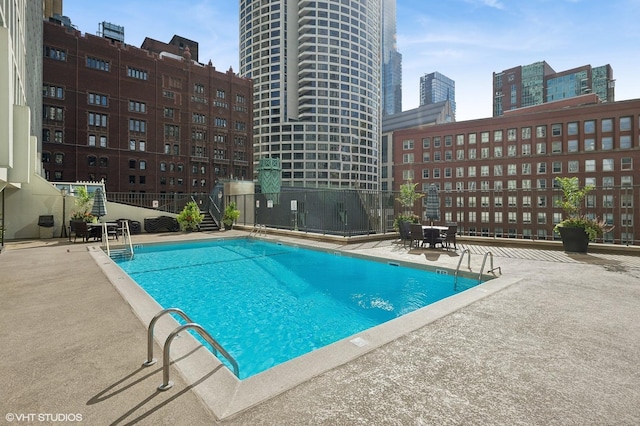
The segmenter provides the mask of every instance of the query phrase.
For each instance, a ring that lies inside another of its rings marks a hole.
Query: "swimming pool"
[[[230,240],[215,240],[148,246],[137,249],[135,260],[118,260],[118,265],[163,307],[178,307],[206,329],[238,362],[242,380],[285,362],[458,293],[477,284],[477,280],[459,277],[455,289],[453,276],[398,265],[394,263],[374,261],[269,242],[242,238]]]

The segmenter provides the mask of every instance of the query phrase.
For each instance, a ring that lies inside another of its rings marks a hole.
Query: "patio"
[[[5,374],[5,396],[0,404],[5,413],[79,413],[88,424],[319,424],[638,424],[640,420],[640,378],[636,369],[640,362],[640,258],[637,254],[599,253],[575,255],[528,246],[488,246],[475,242],[458,242],[458,253],[404,248],[390,240],[353,242],[346,245],[330,242],[316,243],[335,249],[455,269],[462,249],[469,249],[473,273],[478,272],[483,253],[491,251],[503,274],[520,280],[501,291],[442,318],[433,323],[283,393],[228,420],[217,422],[191,389],[212,378],[208,375],[189,387],[172,366],[173,389],[162,393],[155,390],[162,380],[161,366],[140,368],[146,353],[145,328],[91,258],[86,245],[70,244],[64,239],[9,242],[0,257],[2,334],[0,348]],[[134,237],[136,243],[246,234],[243,230],[223,233],[147,234]],[[268,238],[293,239],[293,235]]]

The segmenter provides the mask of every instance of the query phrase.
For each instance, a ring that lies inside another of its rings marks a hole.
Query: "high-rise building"
[[[51,181],[105,181],[108,192],[155,193],[210,193],[220,179],[252,179],[252,141],[251,112],[252,82],[235,74],[231,69],[225,72],[217,71],[210,61],[206,65],[194,60],[189,48],[198,44],[175,35],[170,44],[146,38],[141,49],[114,41],[110,32],[102,37],[81,32],[54,22],[44,22],[44,71],[39,93],[43,94],[43,120],[41,128],[43,147],[42,161],[46,178]]]
[[[402,71],[401,67],[402,59],[402,55],[398,52],[397,45],[396,18],[396,0],[383,0],[382,5],[382,110],[383,116],[392,115],[402,112]]]
[[[602,102],[615,102],[613,72],[610,65],[595,67],[587,65],[561,72],[557,72],[543,60],[529,65],[519,66],[493,74],[493,116],[500,116],[506,111],[574,97],[590,93],[596,93]]]
[[[377,0],[325,1],[273,0],[268,3],[240,0],[240,74],[254,81],[253,103],[254,165],[262,158],[280,158],[282,185],[293,186],[378,189],[378,146],[381,124],[381,2]]]
[[[42,33],[43,3],[38,1],[11,1],[0,2],[0,73],[0,252],[5,238],[20,238],[24,234],[29,220],[33,220],[29,214],[25,214],[33,200],[39,198],[33,194],[41,194],[40,188],[34,189],[41,180],[40,152],[42,81]],[[38,206],[41,213],[47,206]]]
[[[455,81],[438,72],[434,72],[429,74],[426,74],[420,78],[420,106],[424,105],[437,103],[448,100],[451,105],[451,109],[453,113],[453,117],[451,117],[451,121],[455,121],[456,104],[455,99]]]

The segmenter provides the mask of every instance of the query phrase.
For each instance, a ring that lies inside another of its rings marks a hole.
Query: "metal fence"
[[[340,190],[297,188],[283,188],[279,194],[266,194],[260,193],[219,197],[215,194],[208,195],[196,194],[108,194],[108,200],[175,213],[179,212],[192,197],[198,201],[204,211],[209,210],[218,220],[226,202],[235,201],[242,212],[238,224],[250,226],[259,224],[274,228],[324,234],[347,236],[392,233],[395,216],[408,211],[397,200],[399,193],[380,191]],[[554,226],[563,219],[563,211],[556,205],[562,193],[556,188],[518,188],[518,189],[463,191],[439,191],[440,224],[457,223],[459,235],[479,236],[493,238],[516,238],[538,240],[556,240],[560,237],[553,230]],[[634,207],[640,205],[640,186],[619,186],[615,187],[598,187],[591,191],[585,200],[583,211],[588,216],[601,219],[614,227],[612,231],[604,235],[598,242],[632,245],[640,244],[634,225],[640,223],[640,210]],[[426,201],[425,197],[416,202],[410,212],[422,218],[423,223],[428,223],[425,212]],[[153,207],[156,200],[158,207]]]

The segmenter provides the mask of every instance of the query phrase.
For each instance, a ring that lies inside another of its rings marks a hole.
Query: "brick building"
[[[554,189],[555,177],[577,176],[582,184],[590,184],[596,187],[585,200],[584,213],[604,220],[616,228],[604,237],[604,241],[627,244],[639,244],[636,228],[640,223],[640,178],[637,167],[640,163],[640,99],[610,103],[598,103],[595,93],[570,99],[513,111],[500,117],[466,121],[395,131],[394,136],[394,187],[409,179],[419,184],[418,189],[426,193],[429,185],[433,183],[440,189],[442,222],[457,222],[462,233],[468,235],[520,238],[555,239],[553,228],[563,217],[562,210],[555,205],[561,193]],[[416,206],[416,214],[424,215],[424,206]]]
[[[189,46],[196,42],[176,37],[172,41],[189,43],[167,44],[163,51],[161,42],[149,39],[144,41],[153,46],[153,52],[101,37],[85,34],[54,22],[44,22],[43,109],[43,169],[49,181],[105,180],[108,192],[165,193],[209,193],[219,179],[252,179],[252,80],[238,77],[231,69],[225,73],[217,71],[211,63],[204,65],[192,59]],[[182,56],[177,55],[176,44],[181,48]]]

